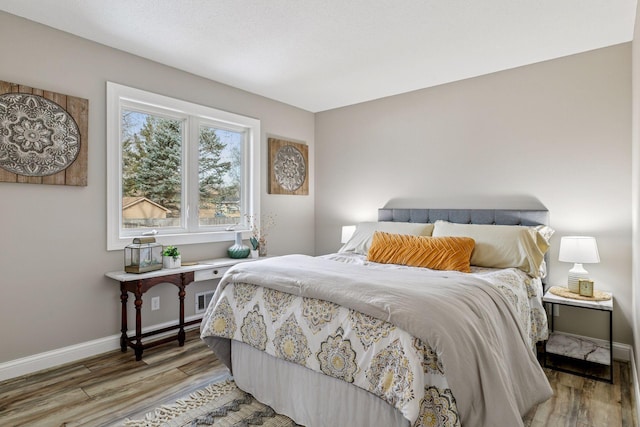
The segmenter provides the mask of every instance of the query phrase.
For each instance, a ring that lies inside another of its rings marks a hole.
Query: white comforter
[[[516,426],[522,424],[521,417],[531,406],[551,396],[551,389],[529,345],[529,334],[522,325],[523,317],[496,286],[474,275],[452,272],[436,272],[425,269],[393,269],[371,268],[365,265],[349,265],[329,259],[307,257],[298,255],[265,260],[237,265],[222,279],[202,324],[202,337],[215,335],[215,322],[219,320],[221,296],[229,283],[250,284],[309,298],[332,302],[393,324],[425,343],[436,353],[456,402],[462,424],[466,426]],[[228,359],[228,345],[214,346],[214,350],[223,361]]]

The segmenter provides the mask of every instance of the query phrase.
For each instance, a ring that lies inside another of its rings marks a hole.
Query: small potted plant
[[[181,258],[180,254],[178,250],[175,246],[169,245],[163,249],[162,256],[163,254],[163,267],[168,269],[177,268],[181,267]]]
[[[258,258],[259,254],[258,248],[259,250],[259,244],[258,240],[255,236],[251,236],[250,239],[249,238],[252,248],[251,253],[251,257],[254,258]]]

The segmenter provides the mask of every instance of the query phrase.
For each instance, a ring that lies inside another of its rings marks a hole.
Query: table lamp
[[[568,272],[568,290],[574,293],[579,293],[579,279],[589,279],[588,273],[583,267],[582,263],[599,263],[600,261],[596,240],[594,237],[586,236],[566,236],[561,238],[559,254],[559,261],[564,262],[573,262],[575,266]]]

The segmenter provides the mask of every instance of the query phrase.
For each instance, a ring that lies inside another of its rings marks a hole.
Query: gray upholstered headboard
[[[548,210],[524,210],[490,209],[410,209],[382,208],[378,210],[378,221],[405,222],[432,223],[438,220],[442,220],[456,223],[471,224],[523,225],[527,226],[544,225],[549,225],[549,214]]]
[[[438,220],[442,220],[455,223],[470,224],[522,225],[526,226],[549,225],[549,213],[547,209],[533,210],[493,209],[428,209],[382,208],[378,210],[378,221],[432,223]],[[545,257],[548,272],[549,266],[548,251]],[[541,281],[546,285],[546,278]]]

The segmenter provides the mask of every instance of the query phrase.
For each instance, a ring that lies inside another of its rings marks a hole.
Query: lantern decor
[[[132,244],[126,246],[124,251],[125,263],[125,272],[130,273],[143,273],[161,269],[163,265],[162,260],[162,252],[163,248],[161,244],[157,243],[154,237],[142,237],[140,238],[134,238]]]

